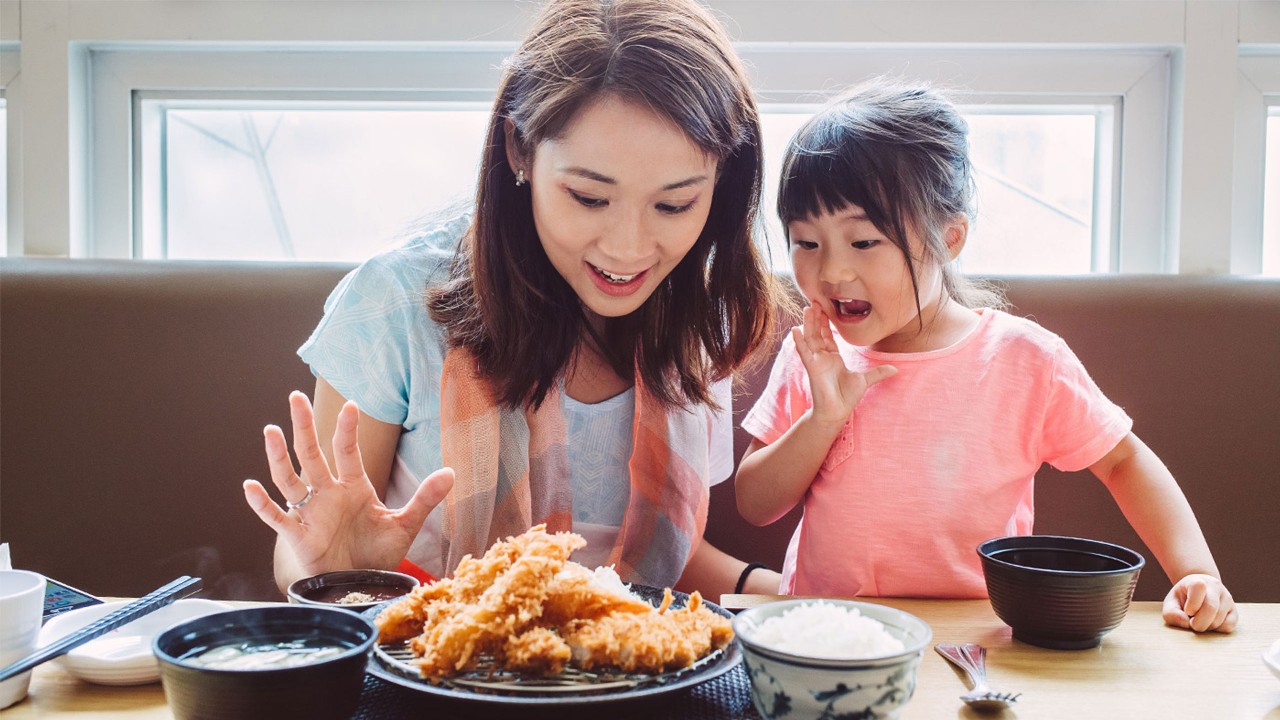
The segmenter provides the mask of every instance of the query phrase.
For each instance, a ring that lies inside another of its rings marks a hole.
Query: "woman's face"
[[[696,242],[706,224],[716,178],[717,159],[700,148],[673,122],[640,104],[607,95],[585,106],[558,137],[544,141],[535,148],[531,159],[515,157],[507,144],[512,167],[523,168],[530,184],[535,227],[547,257],[591,312],[604,317],[620,317],[638,309]]]

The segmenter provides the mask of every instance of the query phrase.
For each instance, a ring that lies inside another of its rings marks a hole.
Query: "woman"
[[[703,542],[709,484],[727,477],[732,467],[728,377],[765,338],[776,291],[752,238],[762,178],[759,121],[744,72],[721,26],[694,0],[551,0],[505,68],[493,109],[473,211],[438,223],[401,248],[374,258],[345,278],[327,301],[325,317],[299,353],[317,376],[314,412],[301,392],[290,397],[294,442],[303,477],[295,474],[281,429],[269,425],[263,433],[273,481],[286,500],[285,513],[256,481],[245,482],[246,500],[277,534],[276,577],[281,585],[320,571],[357,567],[394,567],[405,558],[437,577],[450,573],[464,554],[481,554],[494,541],[540,522],[587,536],[584,565],[613,563],[627,581],[700,590],[715,597],[736,587],[774,593],[779,575],[756,571]]]

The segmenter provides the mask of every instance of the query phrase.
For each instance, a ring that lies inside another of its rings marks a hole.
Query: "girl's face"
[[[923,243],[914,231],[909,231],[908,243],[915,261],[921,310],[917,311],[916,294],[904,253],[868,219],[861,208],[851,205],[841,210],[791,222],[788,226],[791,258],[797,283],[812,305],[826,313],[843,339],[851,344],[887,352],[916,352],[935,348],[929,347],[931,324],[937,318],[942,292],[942,272],[938,264],[923,260]],[[917,317],[923,315],[926,329],[921,333]]]
[[[637,310],[696,242],[706,224],[716,178],[717,160],[689,139],[675,123],[639,104],[607,95],[583,108],[559,136],[537,145],[530,162],[515,155],[509,133],[507,146],[512,167],[524,169],[531,185],[534,225],[548,258],[590,311],[605,317],[619,317]]]

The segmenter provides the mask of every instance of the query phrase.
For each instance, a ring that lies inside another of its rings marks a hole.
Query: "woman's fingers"
[[[264,428],[264,445],[272,481],[286,502],[299,502],[306,496],[308,489],[306,485],[298,476],[290,458],[283,432],[278,426],[269,425]]]
[[[423,480],[408,503],[395,514],[396,518],[407,531],[415,534],[420,530],[428,515],[447,495],[454,483],[454,471],[448,467],[435,471]]]
[[[293,447],[303,475],[310,486],[318,491],[333,485],[331,470],[320,446],[314,420],[314,414],[309,400],[306,395],[298,391],[294,391],[289,396],[291,417],[293,429]]]
[[[296,522],[291,518],[272,500],[263,486],[255,480],[244,480],[243,491],[248,504],[261,520],[278,534],[285,536],[291,535],[295,530]]]
[[[347,401],[339,411],[333,441],[334,465],[339,479],[345,481],[362,481],[366,477],[358,442],[358,430],[359,412],[355,402]]]

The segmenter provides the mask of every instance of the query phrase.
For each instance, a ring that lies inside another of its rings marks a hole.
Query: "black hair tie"
[[[742,594],[747,580],[751,572],[757,569],[769,569],[765,563],[754,562],[746,565],[739,577],[734,590],[734,594]]]

